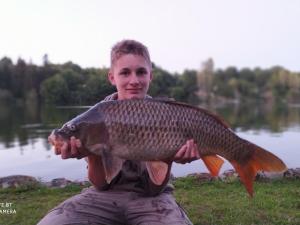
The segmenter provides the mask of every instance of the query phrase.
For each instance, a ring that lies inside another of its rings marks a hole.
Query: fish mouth
[[[56,130],[53,130],[51,134],[49,135],[48,140],[49,143],[56,148],[58,148],[62,147],[62,145],[66,142],[67,142],[68,139],[62,135],[60,134],[58,129],[54,129]]]

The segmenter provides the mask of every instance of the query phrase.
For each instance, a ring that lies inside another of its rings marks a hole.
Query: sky
[[[51,63],[62,63],[71,61],[83,67],[109,67],[110,48],[117,42],[124,39],[135,39],[145,44],[149,49],[152,60],[155,64],[171,72],[181,72],[186,69],[200,69],[203,62],[209,58],[214,60],[215,68],[226,68],[231,65],[240,68],[253,68],[257,67],[268,68],[277,65],[282,66],[292,71],[300,72],[300,1],[295,0],[151,0],[28,0],[0,0],[0,59],[5,56],[10,57],[15,62],[20,57],[29,62],[40,65],[44,54],[48,54]]]

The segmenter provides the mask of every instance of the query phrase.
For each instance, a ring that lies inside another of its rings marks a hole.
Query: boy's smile
[[[151,66],[142,56],[133,54],[126,54],[117,59],[111,69],[109,73],[109,79],[112,84],[116,86],[118,93],[118,100],[126,99],[139,98],[143,98],[146,96],[150,83],[152,79],[152,75]]]

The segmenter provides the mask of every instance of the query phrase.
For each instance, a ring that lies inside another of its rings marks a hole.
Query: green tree
[[[102,71],[100,70],[95,73],[89,74],[86,82],[82,90],[82,94],[85,95],[85,99],[87,103],[92,104],[94,104],[99,101],[105,98],[107,95],[116,91],[115,87],[110,84],[107,78],[107,74],[106,70]]]
[[[197,94],[200,100],[203,101],[209,101],[212,96],[213,82],[214,78],[215,80],[214,73],[214,64],[213,59],[209,58],[209,59],[202,63],[202,67],[200,71],[198,72],[197,77],[198,90]]]
[[[68,87],[67,83],[60,74],[56,74],[56,75],[48,79],[42,83],[41,90],[41,95],[43,99],[46,103],[55,104],[59,104],[63,105],[68,103],[69,101],[68,96],[69,98]]]
[[[174,95],[177,91],[177,97],[174,96],[175,99],[182,101],[185,101],[194,104],[198,103],[199,101],[197,93],[198,89],[197,80],[197,71],[195,70],[185,70],[182,75],[179,75],[178,78],[177,85],[175,86],[175,90],[178,90],[174,93]],[[180,96],[178,96],[178,94],[181,92]],[[181,90],[179,93],[179,89],[181,89]]]
[[[176,86],[177,78],[177,77],[172,75],[168,72],[160,68],[157,68],[157,67],[153,69],[153,80],[150,86],[149,93],[150,95],[155,96],[163,96],[170,97],[171,93],[171,86],[172,88],[175,84]]]
[[[14,97],[20,99],[23,97],[24,97],[24,84],[26,69],[27,66],[25,61],[23,59],[19,58],[17,61],[17,63],[14,67],[12,71],[11,84],[11,89]]]
[[[274,95],[276,100],[283,101],[285,101],[289,90],[289,72],[286,70],[280,67],[275,67],[272,69],[273,71],[271,79],[271,83],[273,95]]]
[[[10,90],[11,88],[11,75],[13,67],[13,64],[10,58],[5,57],[0,60],[0,89],[5,89]]]

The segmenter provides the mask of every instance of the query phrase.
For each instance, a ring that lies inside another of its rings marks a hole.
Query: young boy
[[[79,158],[86,157],[88,164],[88,176],[93,186],[84,190],[79,194],[67,200],[49,212],[39,223],[39,225],[82,224],[101,224],[106,225],[129,224],[157,225],[170,224],[175,225],[192,224],[181,207],[176,202],[172,194],[173,189],[172,184],[168,184],[172,161],[183,163],[190,162],[200,158],[197,148],[192,139],[187,142],[168,163],[168,173],[164,181],[161,185],[157,185],[152,182],[145,168],[144,162],[126,160],[123,166],[121,172],[114,178],[110,184],[106,183],[101,157],[91,154],[85,149],[81,148],[81,142],[72,137],[69,143],[66,142],[61,148],[55,148],[55,153],[64,159],[71,158]],[[104,101],[151,98],[146,94],[153,77],[151,60],[147,48],[142,44],[133,40],[123,40],[115,45],[112,49],[111,54],[111,67],[108,76],[110,83],[116,86],[117,92],[106,97]]]

